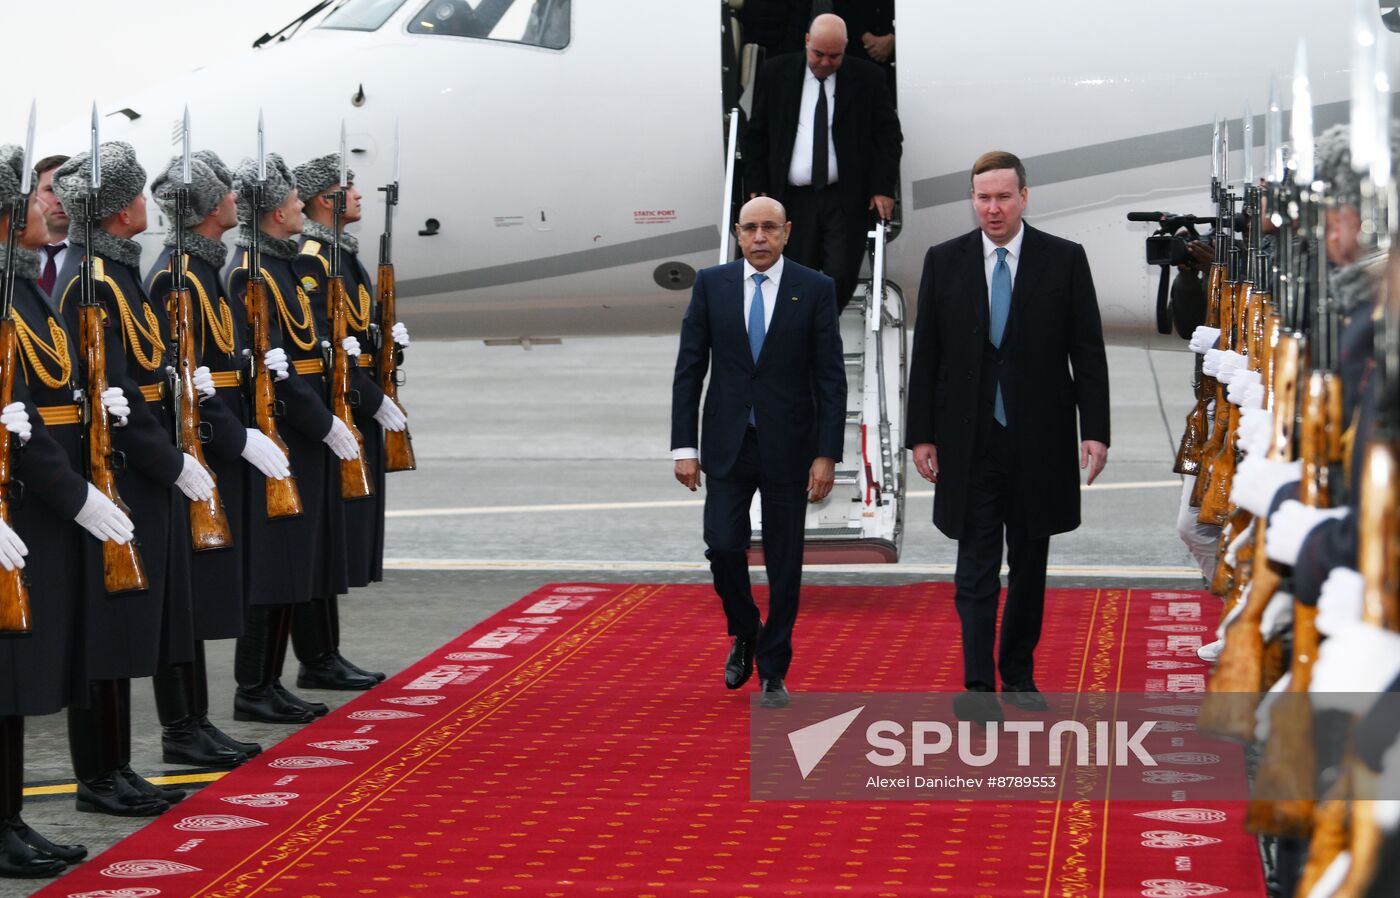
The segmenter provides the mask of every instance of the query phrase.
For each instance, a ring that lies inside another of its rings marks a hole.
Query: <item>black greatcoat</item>
[[[362,349],[357,368],[352,370],[351,387],[359,395],[354,411],[355,422],[364,439],[365,456],[370,465],[375,492],[372,497],[344,502],[348,584],[354,588],[383,580],[385,473],[383,429],[373,416],[383,401],[383,394],[374,377],[377,346],[369,327],[376,319],[373,282],[356,254],[341,248],[341,267],[350,304],[347,334],[357,338]],[[324,285],[329,272],[329,248],[318,240],[303,238],[297,267],[304,288],[317,308],[318,323],[325,314],[326,327],[325,336],[330,337],[328,300]],[[339,496],[337,479],[335,495]]]
[[[200,640],[234,638],[243,634],[245,601],[243,572],[247,542],[244,507],[245,463],[240,456],[246,442],[246,406],[240,389],[246,320],[227,298],[219,272],[207,261],[191,254],[186,283],[191,293],[195,364],[209,367],[216,380],[217,394],[211,399],[199,401],[200,419],[210,433],[203,447],[205,461],[216,480],[232,536],[232,546],[192,554],[192,569],[195,637]],[[170,291],[169,261],[174,249],[166,247],[147,276],[147,290],[155,302],[164,303]]]
[[[24,484],[22,500],[12,508],[11,523],[29,550],[24,571],[28,584],[33,630],[28,637],[0,640],[0,715],[38,715],[56,712],[68,704],[84,701],[87,691],[82,646],[82,611],[84,590],[102,582],[85,577],[85,561],[97,568],[98,542],[72,522],[86,501],[87,483],[81,474],[82,448],[71,381],[80,375],[76,341],[70,339],[34,280],[18,278],[15,285],[13,316],[20,335],[18,371],[12,399],[25,402],[33,426],[30,440],[18,453],[14,476]]]
[[[1109,388],[1100,317],[1087,258],[1081,246],[1023,224],[1025,231],[1001,353],[1007,360],[1001,380],[1010,435],[1015,443],[1015,483],[1010,516],[1036,538],[1073,530],[1080,524],[1079,439],[1109,442]],[[958,540],[963,532],[978,416],[990,408],[995,382],[983,376],[989,323],[988,295],[981,232],[977,229],[927,250],[922,277],[908,388],[906,446],[935,443],[940,472],[934,503],[934,523],[945,535]]]
[[[312,305],[301,290],[290,261],[262,254],[262,272],[266,282],[270,346],[284,348],[291,366],[289,379],[275,383],[276,396],[285,412],[277,421],[279,433],[288,448],[291,467],[305,511],[299,519],[267,520],[265,480],[257,471],[248,470],[247,510],[251,537],[247,555],[248,601],[256,605],[292,604],[344,590],[345,566],[341,504],[330,502],[328,487],[332,470],[332,456],[322,440],[331,428],[331,415],[325,401],[324,361]],[[239,248],[233,254],[227,270],[228,295],[243,309],[247,280],[247,249]]]
[[[183,454],[174,447],[168,388],[164,369],[168,323],[161,303],[150,303],[135,269],[98,255],[105,276],[96,283],[96,295],[105,312],[106,353],[109,385],[122,387],[132,411],[127,425],[113,428],[113,448],[125,455],[125,465],[116,471],[116,490],[129,508],[150,588],[146,593],[88,599],[86,634],[89,679],[98,680],[149,677],[162,665],[191,661],[194,654],[190,572],[191,550],[186,497],[173,485],[183,469]],[[83,247],[73,247],[56,281],[57,304],[72,334],[79,334],[80,270],[84,257]]]

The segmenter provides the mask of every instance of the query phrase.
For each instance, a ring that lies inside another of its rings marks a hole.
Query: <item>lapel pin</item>
[[[796,302],[800,300],[798,296],[793,296],[789,298],[792,302]]]

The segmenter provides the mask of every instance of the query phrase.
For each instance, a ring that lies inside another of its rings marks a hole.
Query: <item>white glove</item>
[[[385,396],[380,406],[372,417],[387,430],[395,432],[403,431],[406,427],[406,415],[394,401],[387,396]]]
[[[24,556],[28,553],[27,547],[15,531],[4,521],[0,519],[0,565],[7,571],[25,568]]]
[[[361,353],[361,348],[357,338],[352,335],[344,337],[341,345],[347,355],[353,358],[358,357]]]
[[[284,479],[290,475],[290,467],[288,459],[276,443],[256,428],[249,428],[246,432],[246,442],[241,454],[242,458],[257,469],[266,477],[276,480]]]
[[[116,419],[115,426],[125,426],[130,415],[130,407],[121,387],[111,386],[101,394],[100,400],[110,416]]]
[[[1309,690],[1315,706],[1363,714],[1367,712],[1379,696],[1400,673],[1400,634],[1365,623],[1354,623],[1340,628],[1322,642],[1314,667]]]
[[[392,340],[401,348],[407,348],[410,344],[409,332],[405,325],[401,322],[396,322],[391,329]]]
[[[1251,387],[1262,387],[1262,379],[1260,373],[1245,369],[1231,368],[1228,382],[1223,377],[1221,380],[1228,383],[1226,397],[1229,402],[1242,407],[1243,398]]]
[[[1251,407],[1242,409],[1237,441],[1238,448],[1246,454],[1261,457],[1266,456],[1272,438],[1273,418],[1271,411],[1261,408]]]
[[[1213,377],[1217,377],[1219,373],[1221,363],[1225,354],[1225,350],[1211,348],[1204,353],[1202,370],[1203,374]]]
[[[214,482],[212,477],[202,464],[190,454],[183,453],[183,469],[176,481],[176,486],[192,501],[206,501],[213,496]]]
[[[1292,626],[1294,607],[1294,596],[1282,590],[1277,590],[1270,600],[1261,617],[1260,630],[1265,642],[1269,642],[1277,638]]]
[[[1340,567],[1332,570],[1321,587],[1317,606],[1316,629],[1324,636],[1330,636],[1349,625],[1359,624],[1362,620],[1364,583],[1360,573],[1350,568]]]
[[[341,419],[333,417],[330,430],[322,439],[340,460],[349,461],[357,458],[360,454],[358,442],[345,424]]]
[[[119,545],[125,544],[131,540],[134,534],[134,525],[127,515],[92,484],[87,484],[87,499],[75,518],[75,522],[98,539],[105,541],[109,540]]]
[[[1250,526],[1244,528],[1230,541],[1226,551],[1226,563],[1233,568],[1238,565],[1238,550],[1252,541],[1254,528]]]
[[[275,380],[280,381],[286,380],[289,376],[288,370],[289,366],[285,350],[281,348],[274,348],[267,351],[264,356],[264,365],[274,376]]]
[[[1290,690],[1291,682],[1291,672],[1286,672],[1267,692],[1256,709],[1255,718],[1254,741],[1262,743],[1268,740],[1271,728],[1272,710],[1282,694]]]
[[[193,373],[193,384],[196,391],[201,397],[201,401],[215,396],[216,390],[210,370],[207,366],[199,366]]]
[[[32,435],[32,426],[23,402],[12,402],[0,411],[0,421],[6,430],[19,437],[21,445],[27,444]]]
[[[1333,898],[1344,883],[1351,866],[1351,854],[1349,850],[1342,850],[1329,865],[1305,898]]]
[[[1261,383],[1247,387],[1244,393],[1240,398],[1239,405],[1241,409],[1263,409],[1265,406],[1265,390]]]
[[[1302,544],[1315,527],[1327,520],[1342,518],[1350,512],[1348,507],[1321,509],[1306,506],[1295,500],[1288,500],[1281,504],[1277,511],[1269,518],[1266,551],[1269,559],[1290,566],[1296,564]]]
[[[1220,382],[1229,385],[1238,374],[1249,371],[1247,358],[1239,353],[1229,350],[1224,350],[1221,355],[1217,377]]]
[[[1217,328],[1208,327],[1203,325],[1196,328],[1190,340],[1189,346],[1192,351],[1198,354],[1203,354],[1217,346],[1221,330]]]
[[[1380,758],[1380,775],[1377,787],[1377,795],[1396,795],[1400,780],[1400,740],[1390,746]],[[1392,799],[1377,799],[1372,802],[1375,823],[1386,833],[1394,833],[1400,826],[1400,800]]]
[[[1267,515],[1272,501],[1278,489],[1301,478],[1301,461],[1283,462],[1269,460],[1258,456],[1246,457],[1238,466],[1232,484],[1230,499],[1234,504],[1244,508],[1257,516]]]

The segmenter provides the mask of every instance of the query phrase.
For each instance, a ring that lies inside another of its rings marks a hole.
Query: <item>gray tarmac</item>
[[[420,470],[390,475],[385,582],[342,599],[343,649],[359,665],[393,674],[538,586],[557,581],[708,582],[701,537],[701,494],[688,493],[673,480],[669,458],[669,408],[675,337],[636,336],[568,339],[559,345],[488,347],[479,342],[431,342],[418,332],[407,357],[401,397],[408,409]],[[1173,531],[1180,483],[1170,469],[1182,420],[1189,408],[1190,355],[1111,347],[1113,442],[1102,485],[1084,493],[1082,528],[1051,541],[1051,585],[1199,586],[1189,557]],[[25,819],[54,840],[83,842],[95,854],[140,828],[143,822],[75,812],[63,714],[28,720],[26,785],[55,794],[31,794],[26,800]],[[931,527],[932,490],[915,476],[908,502],[902,562],[880,569],[811,568],[804,576],[809,583],[897,583],[948,578],[956,547]],[[232,642],[208,644],[213,721],[237,737],[273,745],[292,728],[232,722]],[[169,767],[160,759],[159,728],[148,681],[133,683],[133,767],[150,777],[205,773]],[[42,883],[0,880],[0,898],[32,894]],[[356,694],[298,690],[335,707]],[[723,655],[723,622],[716,603],[717,659]]]

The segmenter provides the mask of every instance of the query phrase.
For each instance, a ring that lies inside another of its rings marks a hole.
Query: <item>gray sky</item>
[[[192,70],[249,51],[255,38],[281,27],[313,6],[316,0],[64,0],[31,0],[23,2],[6,2],[6,35],[36,35],[29,45],[17,44],[9,49],[10,70],[15,73],[0,93],[0,143],[22,143],[31,98],[38,100],[38,129],[40,133],[87,113],[93,100],[102,105],[159,82],[174,73]],[[171,48],[180,45],[179,63],[170,62]]]

